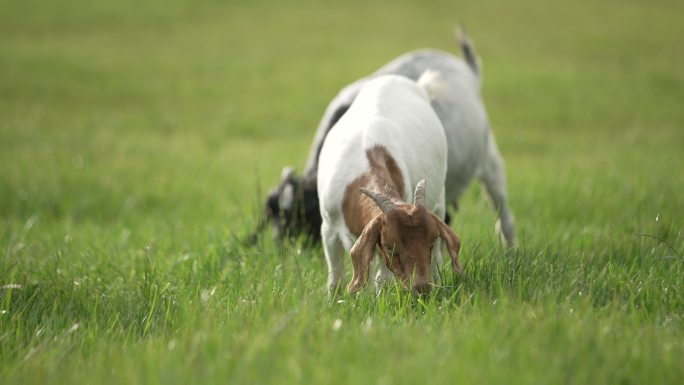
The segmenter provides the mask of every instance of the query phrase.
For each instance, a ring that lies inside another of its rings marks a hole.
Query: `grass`
[[[684,172],[684,109],[684,52],[680,2],[492,2],[465,4],[450,2],[348,2],[343,5],[304,1],[276,4],[261,2],[118,1],[43,3],[11,0],[0,3],[0,378],[2,384],[123,383],[422,383],[678,383],[684,375]],[[426,301],[415,301],[394,286],[337,302],[326,298],[323,252],[296,242],[278,250],[267,237],[251,248],[239,240],[253,228],[264,190],[275,182],[283,165],[303,165],[314,130],[326,105],[340,87],[403,52],[425,45],[454,51],[451,30],[457,21],[465,22],[485,63],[484,97],[508,169],[510,202],[516,214],[521,245],[516,251],[501,250],[493,234],[494,217],[478,185],[467,192],[452,225],[463,241],[464,275],[457,277],[446,271],[446,284]]]

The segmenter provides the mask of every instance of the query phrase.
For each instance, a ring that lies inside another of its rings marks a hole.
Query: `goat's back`
[[[349,109],[328,133],[321,151],[318,168],[318,188],[322,216],[338,217],[346,186],[370,169],[365,151],[377,146],[383,146],[399,167],[406,187],[402,198],[406,201],[412,201],[412,187],[421,179],[426,179],[428,185],[426,203],[430,208],[443,203],[443,192],[446,173],[447,147],[445,134],[439,119],[431,106],[426,92],[414,81],[401,76],[385,75],[370,80],[363,86]]]

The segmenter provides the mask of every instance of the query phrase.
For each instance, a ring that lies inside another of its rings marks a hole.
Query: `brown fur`
[[[445,240],[455,271],[462,271],[457,259],[461,241],[441,219],[421,204],[414,205],[401,202],[405,187],[400,170],[396,162],[383,146],[376,146],[366,152],[370,167],[368,171],[355,180],[346,188],[342,205],[345,223],[349,229],[358,239],[350,252],[353,266],[353,277],[348,289],[352,294],[361,289],[367,282],[370,263],[378,246],[386,265],[405,286],[420,293],[430,292],[432,249],[433,245],[439,236]],[[384,213],[373,200],[361,192],[362,187],[381,194],[395,201],[397,207]]]
[[[431,214],[424,206],[416,206],[407,204],[386,214],[385,226],[381,229],[381,253],[386,264],[407,288],[410,284],[420,284],[429,282],[431,273],[432,245],[441,234]]]
[[[370,173],[373,184],[366,187],[381,193],[386,196],[401,201],[405,191],[404,180],[401,171],[393,157],[389,153],[385,147],[380,145],[377,145],[367,151],[366,154],[370,167]]]
[[[370,267],[370,262],[375,254],[376,245],[379,243],[379,238],[381,230],[384,224],[384,214],[381,213],[372,219],[368,225],[363,230],[357,241],[350,251],[353,271],[353,276],[348,288],[349,293],[355,293],[361,289],[366,284],[368,277],[368,271]]]
[[[360,192],[361,186],[379,192],[400,202],[404,192],[404,184],[401,172],[396,162],[384,146],[377,145],[365,152],[370,165],[370,169],[352,182],[345,190],[342,206],[345,223],[353,235],[359,237],[367,224],[377,215],[382,212],[372,200]]]
[[[422,293],[428,293],[431,288],[431,275],[432,247],[439,236],[444,240],[451,257],[452,265],[455,271],[461,273],[462,269],[458,261],[458,253],[460,249],[460,240],[446,224],[436,215],[428,211],[425,206],[402,203],[398,203],[396,208],[386,213],[378,213],[364,229],[350,252],[353,266],[353,277],[348,289],[352,293],[359,291],[367,282],[370,263],[378,246],[386,265],[407,289]]]

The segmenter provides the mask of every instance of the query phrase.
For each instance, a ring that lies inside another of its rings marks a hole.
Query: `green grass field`
[[[682,1],[537,1],[506,2],[402,1],[294,2],[88,1],[52,2],[1,0],[0,6],[0,384],[417,384],[638,384],[681,383],[684,373],[684,31]],[[254,227],[265,190],[277,182],[281,167],[291,164],[301,168],[322,111],[341,86],[368,73],[404,51],[427,46],[456,51],[451,31],[458,21],[465,23],[483,59],[485,70],[484,96],[496,136],[507,163],[510,201],[517,218],[520,248],[504,251],[493,236],[494,216],[478,185],[469,189],[451,226],[462,237],[463,276],[446,273],[447,285],[423,301],[391,288],[377,296],[371,288],[357,297],[330,302],[325,289],[326,269],[322,251],[296,243],[278,250],[267,235],[254,247],[240,242]]]

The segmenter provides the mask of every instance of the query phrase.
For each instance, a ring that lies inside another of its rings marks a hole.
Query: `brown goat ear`
[[[455,271],[459,273],[462,273],[462,268],[458,260],[458,253],[460,250],[461,243],[458,237],[449,226],[442,221],[436,214],[432,213],[431,214],[440,232],[440,236],[446,243],[448,251],[451,257],[452,266]]]
[[[355,294],[364,287],[367,281],[370,267],[370,263],[375,253],[376,247],[379,241],[382,225],[384,218],[384,214],[379,214],[368,223],[352,248],[350,252],[353,270],[353,276],[348,288],[349,294]]]

